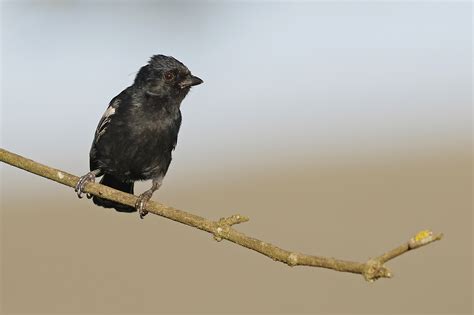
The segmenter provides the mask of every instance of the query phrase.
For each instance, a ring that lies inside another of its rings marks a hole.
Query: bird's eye
[[[174,73],[171,71],[167,71],[169,72],[165,72],[164,76],[165,80],[170,81],[173,79],[174,79]]]

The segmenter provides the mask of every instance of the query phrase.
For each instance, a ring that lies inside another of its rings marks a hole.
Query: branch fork
[[[215,223],[216,226],[214,234],[214,239],[219,242],[228,234],[232,226],[238,224],[243,223],[249,221],[249,218],[238,214],[235,214],[231,216],[226,218],[221,218],[217,221]]]

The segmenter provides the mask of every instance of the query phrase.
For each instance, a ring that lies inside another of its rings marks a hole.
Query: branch
[[[355,262],[325,257],[308,255],[283,249],[271,244],[246,235],[236,230],[231,226],[250,220],[248,218],[237,214],[227,218],[222,218],[217,221],[212,221],[199,216],[152,201],[146,203],[146,211],[213,234],[215,240],[220,241],[224,239],[260,253],[276,261],[282,262],[290,266],[308,266],[325,268],[345,272],[360,274],[368,281],[372,282],[379,278],[392,278],[392,273],[384,264],[390,260],[411,250],[419,248],[441,239],[444,235],[440,234],[435,235],[429,230],[421,231],[404,244],[366,262]],[[63,171],[49,167],[0,148],[0,161],[73,188],[74,188],[80,178]],[[137,197],[97,183],[87,183],[84,192],[130,206],[135,206]]]

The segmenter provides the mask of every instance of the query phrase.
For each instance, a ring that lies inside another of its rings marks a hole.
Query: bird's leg
[[[154,178],[152,182],[152,187],[148,190],[143,193],[139,196],[137,201],[135,205],[136,208],[139,213],[141,219],[145,218],[143,217],[149,212],[144,209],[146,204],[152,196],[155,191],[159,189],[162,183],[162,177],[158,177],[160,178]]]
[[[90,172],[81,177],[75,187],[75,191],[80,199],[81,198],[82,198],[83,189],[84,189],[86,183],[89,182],[95,182],[96,175],[97,176],[100,172],[100,170],[98,169]],[[87,198],[91,198],[91,194],[87,194]]]

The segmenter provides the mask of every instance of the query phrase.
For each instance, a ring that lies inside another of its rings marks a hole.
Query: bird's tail
[[[133,194],[134,190],[134,182],[124,182],[109,174],[104,174],[100,182],[102,184],[115,189],[128,193]],[[107,208],[114,208],[120,212],[134,212],[137,210],[133,207],[129,206],[95,196],[92,197],[94,204]]]

